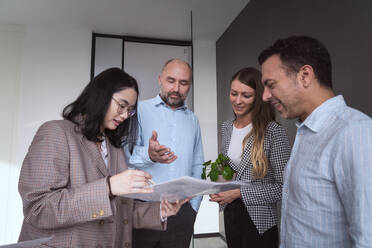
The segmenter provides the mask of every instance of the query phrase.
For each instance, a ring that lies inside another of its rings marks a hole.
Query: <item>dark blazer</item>
[[[252,172],[251,151],[254,139],[252,135],[248,140],[244,150],[240,164],[235,164],[230,160],[228,161],[230,166],[236,171],[236,180],[245,181],[250,182],[250,186],[241,187],[241,193],[242,199],[252,220],[260,234],[277,224],[278,220],[277,208],[276,204],[281,200],[284,168],[290,156],[290,148],[288,138],[285,130],[277,122],[272,122],[268,124],[264,139],[264,152],[268,159],[269,163],[267,175],[262,179],[253,179]],[[233,128],[233,120],[227,120],[222,125],[222,153],[227,156]]]
[[[96,143],[88,140],[79,132],[76,125],[66,120],[47,122],[40,127],[33,140],[22,166],[19,182],[19,192],[23,201],[24,219],[19,241],[34,239],[54,235],[54,237],[45,247],[131,247],[132,227],[143,228],[166,229],[160,220],[160,203],[144,203],[125,198],[117,197],[110,199],[108,186],[106,178],[127,169],[123,151],[114,147],[107,141],[109,161],[107,169]]]

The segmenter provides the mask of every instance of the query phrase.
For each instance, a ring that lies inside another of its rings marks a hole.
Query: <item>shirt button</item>
[[[104,215],[104,211],[102,210],[100,210],[99,215],[102,216]]]
[[[94,212],[92,215],[93,218],[96,218],[97,216],[96,212],[95,214]]]
[[[128,242],[125,242],[124,246],[126,247],[130,247],[132,245]]]
[[[99,223],[99,225],[104,225],[104,220],[100,220]]]
[[[128,220],[126,219],[125,218],[122,222],[124,223],[122,224],[128,224]]]

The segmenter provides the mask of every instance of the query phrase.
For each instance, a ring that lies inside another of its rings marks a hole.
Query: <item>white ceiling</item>
[[[240,12],[250,0],[0,0],[0,23],[39,26],[86,28],[93,30],[95,32],[170,39],[188,40],[191,38],[190,31],[190,11],[192,11],[193,17],[193,29],[194,39],[203,40],[217,40]]]

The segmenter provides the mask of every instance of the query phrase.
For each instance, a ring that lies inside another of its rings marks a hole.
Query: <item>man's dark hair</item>
[[[271,46],[261,52],[258,58],[259,64],[261,65],[270,57],[274,55],[279,55],[281,61],[285,67],[287,74],[297,73],[303,65],[309,65],[313,68],[315,75],[321,85],[332,88],[332,67],[329,53],[324,45],[316,39],[305,36],[292,36],[287,38],[278,40]]]
[[[129,88],[133,88],[137,93],[137,97],[139,92],[138,89],[137,81],[132,77],[119,68],[111,68],[102,72],[90,81],[76,100],[65,107],[62,114],[63,118],[73,122],[79,126],[82,134],[89,140],[95,142],[99,142],[102,135],[106,135],[110,143],[119,149],[124,143],[128,143],[131,152],[136,139],[138,121],[137,114],[127,119],[114,130],[105,129],[103,134],[100,129],[112,100],[113,94],[120,91]],[[137,101],[135,107],[137,110]]]

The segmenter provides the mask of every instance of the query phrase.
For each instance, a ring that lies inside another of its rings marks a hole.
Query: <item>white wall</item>
[[[2,141],[0,148],[0,196],[2,200],[0,207],[0,245],[17,241],[23,217],[22,212],[22,203],[17,190],[19,171],[26,152],[38,127],[47,120],[58,119],[64,106],[74,100],[88,82],[90,73],[91,30],[85,29],[9,26],[0,24],[0,96],[1,126],[0,130]],[[195,41],[194,46],[194,87],[195,112],[198,116],[200,121],[205,155],[205,159],[215,159],[217,155],[217,134],[215,46],[215,42]],[[195,227],[195,233],[203,233],[218,232],[218,207],[205,199],[202,204]]]
[[[0,146],[0,195],[2,203],[0,205],[0,244],[12,239],[10,230],[17,230],[17,224],[12,221],[12,214],[18,210],[21,211],[19,207],[19,198],[17,192],[18,167],[15,161],[14,152],[14,137],[15,137],[19,99],[20,71],[22,55],[23,29],[18,26],[4,25],[0,25],[0,114],[0,124],[1,122],[0,135],[1,139]],[[15,217],[15,222],[19,222],[19,218]],[[17,215],[21,215],[20,211]]]
[[[215,160],[217,156],[217,147],[218,143],[217,138],[217,114],[216,63],[216,51],[215,42],[209,41],[203,41],[193,40],[194,58],[194,112],[198,117],[200,122],[205,160]],[[204,196],[195,224],[195,234],[204,233],[212,233],[219,232],[219,223],[218,204],[214,203],[208,201],[209,196]]]
[[[90,58],[91,30],[86,30],[34,28],[30,28],[25,32],[24,57],[22,63],[22,73],[20,91],[20,99],[18,149],[20,155],[25,154],[30,143],[37,129],[43,122],[53,119],[61,119],[61,113],[64,106],[74,100],[84,87],[89,81],[90,69]]]
[[[0,56],[1,108],[1,134],[2,140],[0,150],[0,196],[2,200],[0,207],[0,245],[15,242],[18,237],[23,217],[22,212],[22,203],[17,190],[19,171],[26,152],[37,129],[43,122],[53,119],[61,119],[60,114],[64,106],[75,98],[89,80],[90,70],[90,58],[91,30],[73,29],[24,28],[18,26],[0,25]]]

